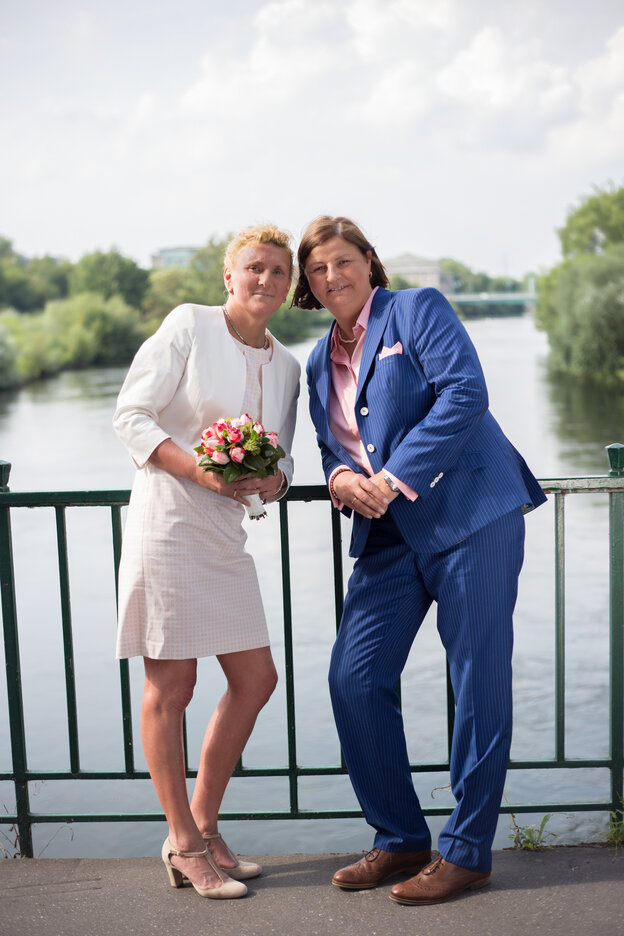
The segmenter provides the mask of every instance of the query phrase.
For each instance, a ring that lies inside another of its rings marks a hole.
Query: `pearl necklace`
[[[228,323],[236,335],[241,341],[245,346],[253,347],[242,335],[238,330],[231,319],[224,304],[223,304],[222,310]],[[269,343],[269,338],[265,330],[264,342],[262,348],[267,350]]]
[[[352,339],[348,339],[344,338],[340,328],[337,323],[337,326],[339,338],[344,344],[352,344],[357,342],[357,336]]]

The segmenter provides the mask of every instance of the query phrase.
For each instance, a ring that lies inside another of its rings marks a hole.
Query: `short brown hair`
[[[291,245],[291,235],[270,224],[260,224],[245,228],[233,237],[227,245],[224,258],[224,267],[231,268],[234,264],[239,253],[248,246],[256,244],[271,244],[284,250],[289,256],[289,274],[292,278],[294,260]]]
[[[367,259],[370,251],[371,265],[371,287],[381,286],[387,288],[389,284],[388,277],[375,249],[357,225],[349,219],[343,216],[334,217],[325,215],[319,217],[309,224],[302,237],[298,250],[298,278],[291,305],[307,310],[323,308],[312,292],[305,274],[305,265],[311,251],[337,235],[357,247]]]

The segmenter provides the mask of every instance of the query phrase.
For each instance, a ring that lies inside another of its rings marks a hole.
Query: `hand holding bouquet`
[[[259,478],[275,475],[277,463],[286,454],[279,444],[276,433],[267,431],[261,423],[255,422],[246,413],[236,418],[222,418],[205,429],[202,435],[200,445],[195,448],[197,463],[202,470],[222,473],[225,483],[231,483],[250,473]],[[266,516],[263,503],[258,494],[248,495],[250,503],[247,509],[250,518],[257,519]]]

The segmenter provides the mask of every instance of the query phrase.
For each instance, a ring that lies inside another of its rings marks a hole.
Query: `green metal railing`
[[[85,771],[81,768],[74,663],[66,522],[66,510],[79,506],[99,506],[110,511],[115,574],[119,564],[122,536],[121,509],[128,503],[129,491],[10,492],[8,486],[10,463],[0,461],[0,572],[12,772],[0,772],[0,780],[14,784],[16,809],[3,816],[2,824],[15,826],[20,853],[27,858],[33,855],[32,826],[39,823],[161,821],[162,813],[34,813],[30,801],[30,785],[36,781],[148,779],[147,771],[135,769],[129,669],[127,660],[119,663],[123,732],[124,770]],[[554,707],[555,740],[553,758],[511,761],[512,770],[567,768],[606,768],[610,773],[609,800],[601,801],[504,804],[500,811],[512,813],[610,811],[620,808],[623,794],[624,750],[624,703],[623,676],[624,636],[624,445],[616,444],[607,447],[610,466],[609,476],[541,480],[543,489],[554,496],[556,569],[555,644],[556,665]],[[608,757],[567,758],[565,747],[565,502],[568,495],[599,492],[609,497],[610,632],[609,687],[610,716]],[[11,528],[11,510],[45,506],[55,511],[69,745],[69,769],[64,771],[28,769]],[[223,819],[316,819],[360,817],[361,811],[340,809],[302,810],[299,804],[299,781],[302,777],[346,774],[344,764],[302,767],[298,764],[295,713],[295,687],[290,565],[289,505],[295,502],[328,501],[329,495],[324,485],[294,485],[279,504],[284,628],[286,715],[288,753],[286,766],[248,768],[239,762],[234,777],[288,777],[290,808],[280,811],[224,812]],[[343,577],[340,515],[331,510],[335,620],[340,621],[343,601]],[[411,765],[415,773],[449,771],[448,754],[453,727],[453,698],[447,671],[447,757],[442,762]],[[428,806],[423,809],[427,815],[449,815],[453,806]],[[196,777],[196,771],[188,769],[188,777]]]

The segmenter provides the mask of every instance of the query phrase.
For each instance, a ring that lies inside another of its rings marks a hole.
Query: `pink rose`
[[[241,416],[233,419],[231,421],[232,426],[239,428],[243,427],[243,426],[252,424],[252,418],[247,414],[241,414]]]
[[[201,438],[201,443],[208,452],[212,451],[216,446],[222,442],[212,427],[205,430]]]
[[[243,434],[239,428],[232,425],[228,429],[227,434],[229,443],[235,444],[241,441],[243,437]]]
[[[272,432],[267,432],[266,435],[267,440],[273,448],[278,448],[278,437],[276,433]]]
[[[259,436],[263,435],[265,431],[264,427],[261,423],[258,422],[254,423],[253,428],[257,433]]]
[[[229,456],[225,452],[214,450],[210,456],[212,461],[217,464],[222,465],[226,465],[230,460]]]
[[[234,446],[230,451],[230,456],[233,461],[239,464],[243,462],[246,454],[244,449],[239,446]]]

